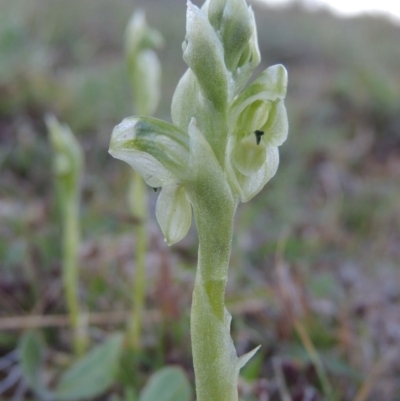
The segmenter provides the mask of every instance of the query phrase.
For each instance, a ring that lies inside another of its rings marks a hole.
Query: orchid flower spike
[[[237,380],[239,370],[256,350],[238,358],[230,335],[230,316],[223,304],[231,246],[234,215],[239,202],[246,202],[258,194],[277,171],[279,160],[278,148],[286,139],[288,132],[288,121],[284,102],[287,86],[287,72],[281,64],[268,68],[249,84],[249,80],[260,59],[254,13],[244,0],[207,0],[200,9],[188,1],[187,11],[186,36],[183,45],[183,59],[189,67],[177,85],[172,101],[172,124],[151,117],[133,117],[123,120],[113,131],[110,146],[111,155],[126,162],[139,172],[149,186],[161,189],[156,206],[156,216],[168,244],[173,244],[185,237],[190,227],[193,210],[199,237],[199,259],[193,298],[191,321],[192,346],[196,380],[197,401],[238,401]]]
[[[128,70],[134,96],[134,101],[135,111],[139,114],[147,114],[152,115],[157,108],[160,98],[160,90],[161,70],[158,58],[154,50],[163,46],[164,42],[163,38],[158,31],[149,27],[146,21],[144,12],[140,10],[133,14],[128,24],[125,35],[125,52],[127,56]]]
[[[279,161],[278,147],[285,141],[288,133],[288,122],[284,102],[287,84],[287,73],[283,65],[276,65],[265,70],[251,85],[243,89],[260,59],[253,9],[247,7],[244,0],[210,0],[200,9],[188,1],[186,35],[183,47],[183,57],[189,68],[178,84],[172,102],[173,125],[150,117],[135,117],[126,119],[114,129],[110,145],[110,155],[126,162],[139,172],[147,183],[154,188],[162,187],[156,209],[157,217],[168,244],[173,244],[184,238],[191,224],[191,211],[187,188],[198,180],[198,172],[194,171],[193,148],[198,140],[189,131],[198,131],[204,147],[202,154],[204,164],[215,163],[223,180],[229,185],[232,196],[244,202],[254,197],[276,173]],[[137,43],[152,42],[134,34],[143,21],[143,14],[134,15],[128,32]],[[152,69],[151,62],[147,62],[146,68]],[[216,178],[213,173],[209,180]]]
[[[49,133],[50,141],[54,152],[53,165],[54,174],[58,177],[58,182],[62,188],[60,189],[67,193],[75,191],[75,188],[79,182],[83,167],[83,153],[80,145],[68,126],[59,122],[54,115],[46,115],[45,120]]]

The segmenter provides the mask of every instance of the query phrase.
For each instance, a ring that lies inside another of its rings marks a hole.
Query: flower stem
[[[199,235],[199,256],[191,314],[191,330],[192,348],[196,382],[197,401],[237,401],[236,376],[238,358],[230,334],[230,328],[231,316],[227,311],[224,304],[225,290],[230,257],[232,238],[234,215],[236,208],[236,202],[232,200],[211,199],[203,196],[198,198],[201,203],[192,202]]]
[[[83,355],[87,344],[87,339],[84,331],[81,326],[78,287],[78,248],[80,240],[79,225],[79,197],[75,190],[70,193],[65,195],[63,202],[63,227],[64,231],[63,236],[63,281],[70,324],[73,331],[73,348],[76,355]]]
[[[137,219],[137,223],[135,227],[136,249],[136,274],[132,284],[133,296],[133,309],[131,319],[128,330],[128,344],[132,350],[139,350],[141,345],[141,340],[144,300],[145,296],[145,263],[147,247],[147,230],[146,226],[147,218],[147,189],[143,180],[137,172],[133,172],[131,179],[131,186],[129,194],[129,202],[132,215]]]

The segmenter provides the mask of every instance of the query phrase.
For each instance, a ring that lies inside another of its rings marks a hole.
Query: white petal
[[[275,101],[278,99],[284,99],[286,94],[287,86],[287,73],[285,68],[281,65],[276,65],[268,68],[248,87],[239,95],[236,98],[232,104],[230,110],[230,124],[234,125],[241,112],[252,103],[258,100],[267,101]]]
[[[192,214],[191,210],[191,206],[187,198],[184,188],[179,185],[171,185],[163,187],[157,201],[156,208],[156,216],[167,243],[171,245],[179,241],[185,237],[191,225]]]
[[[165,185],[173,184],[178,180],[158,161],[154,157],[147,153],[135,150],[110,150],[109,153],[114,157],[127,163],[140,174],[148,185],[155,188]]]
[[[288,134],[289,126],[288,120],[287,113],[283,100],[279,100],[274,106],[270,114],[270,117],[265,128],[261,129],[265,131],[265,136],[261,139],[266,143],[273,146],[279,146],[283,144],[287,138]]]
[[[251,134],[238,142],[233,152],[232,157],[235,166],[243,175],[248,176],[256,172],[265,164],[266,158],[266,146],[262,143],[257,144],[255,135]]]
[[[189,139],[187,134],[171,124],[149,117],[143,117],[139,118],[129,118],[122,121],[119,125],[114,128],[111,140],[109,153],[114,157],[126,162],[141,174],[148,185],[156,187],[168,185],[179,182],[185,178],[189,157]]]
[[[279,155],[278,148],[274,146],[268,146],[266,149],[266,161],[262,168],[255,173],[249,176],[245,176],[237,171],[237,177],[241,190],[240,198],[242,202],[247,202],[260,192],[268,181],[274,176],[277,170],[279,163]]]

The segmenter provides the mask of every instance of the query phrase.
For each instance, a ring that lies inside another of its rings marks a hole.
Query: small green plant
[[[143,11],[137,11],[132,16],[127,27],[125,43],[129,77],[131,82],[134,107],[133,108],[136,113],[142,115],[152,115],[158,106],[160,95],[160,83],[161,69],[159,61],[153,49],[162,45],[163,40],[160,34],[148,26]],[[147,248],[147,229],[146,225],[148,216],[147,203],[147,192],[145,184],[139,174],[133,171],[131,177],[129,189],[128,201],[131,213],[136,220],[135,232],[136,244],[136,272],[132,290],[133,296],[133,306],[132,317],[129,323],[128,334],[128,345],[135,350],[139,350],[141,342],[142,321],[145,293],[145,259]]]
[[[80,183],[83,166],[83,152],[78,142],[68,126],[60,124],[55,117],[49,115],[45,119],[49,133],[51,143],[53,150],[53,168],[60,206],[62,218],[63,241],[62,254],[63,263],[62,270],[63,283],[70,323],[73,330],[73,348],[76,355],[82,355],[86,349],[88,341],[80,307],[78,292],[79,284],[78,280],[79,276],[78,251],[80,240],[79,207],[80,207]]]
[[[285,141],[289,129],[284,101],[287,84],[287,74],[285,68],[279,65],[268,68],[255,81],[245,88],[247,82],[260,60],[254,15],[244,0],[207,0],[201,10],[188,1],[186,35],[183,47],[183,57],[189,68],[178,84],[172,102],[172,124],[149,117],[133,117],[126,119],[113,130],[110,146],[110,154],[130,164],[152,188],[162,188],[156,206],[156,216],[168,244],[172,245],[185,237],[190,227],[193,210],[199,236],[199,255],[191,315],[191,334],[196,383],[197,401],[238,401],[237,380],[240,369],[258,349],[238,358],[230,333],[231,316],[225,308],[224,301],[232,238],[234,217],[239,201],[246,202],[255,196],[275,174],[279,161],[278,146]]]

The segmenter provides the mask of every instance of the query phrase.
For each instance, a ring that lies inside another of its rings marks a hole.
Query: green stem
[[[221,203],[221,197],[213,196],[211,191],[211,197],[198,196],[192,203],[199,235],[199,256],[191,314],[191,334],[193,358],[196,380],[197,401],[237,401],[237,355],[230,334],[230,327],[231,317],[224,305],[225,292],[231,249],[234,215],[236,208],[236,202],[225,197]]]
[[[79,285],[78,280],[78,249],[80,240],[79,225],[79,198],[77,193],[73,191],[69,194],[66,194],[63,200],[63,219],[64,217],[63,227],[64,231],[63,236],[63,281],[70,324],[73,331],[73,348],[76,355],[82,355],[85,350],[87,342],[86,336],[81,327],[78,289]]]
[[[136,271],[135,278],[133,282],[133,309],[128,331],[128,344],[132,350],[139,350],[141,345],[141,340],[143,313],[145,293],[145,264],[147,245],[147,231],[146,227],[147,215],[147,195],[146,186],[143,180],[138,173],[134,172],[131,179],[131,187],[129,197],[130,207],[132,215],[137,219],[137,223],[135,227],[136,249]]]

